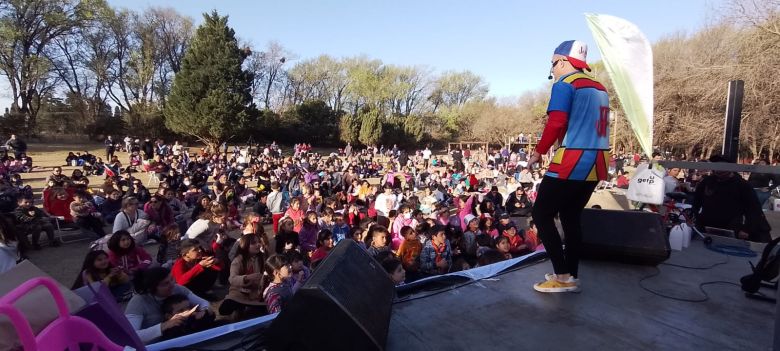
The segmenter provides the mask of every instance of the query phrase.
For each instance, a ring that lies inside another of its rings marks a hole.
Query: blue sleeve
[[[560,81],[553,84],[551,94],[550,101],[548,105],[547,112],[554,111],[560,111],[570,113],[571,106],[574,94],[574,88],[571,84]]]

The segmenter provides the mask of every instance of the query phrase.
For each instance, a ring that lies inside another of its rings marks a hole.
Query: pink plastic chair
[[[20,341],[25,351],[50,350],[65,350],[76,351],[80,350],[79,344],[87,344],[92,345],[91,351],[103,350],[108,351],[121,351],[125,349],[113,343],[92,323],[80,317],[70,315],[65,301],[56,283],[49,278],[33,278],[0,298],[0,314],[6,314],[14,326],[19,336]],[[52,295],[57,306],[59,317],[53,321],[36,336],[22,313],[14,307],[13,303],[40,285],[48,289]]]

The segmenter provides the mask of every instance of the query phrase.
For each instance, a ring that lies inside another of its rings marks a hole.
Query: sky
[[[651,42],[680,31],[690,33],[702,28],[716,16],[725,0],[612,0],[590,1],[582,0],[530,1],[390,0],[274,1],[228,0],[108,0],[112,6],[140,10],[151,6],[172,8],[194,19],[196,24],[202,23],[202,13],[216,9],[221,15],[229,15],[229,23],[241,39],[261,48],[271,41],[277,41],[301,60],[327,54],[337,58],[364,54],[389,64],[426,66],[435,72],[469,70],[483,77],[490,87],[490,95],[502,98],[512,97],[546,86],[551,54],[556,46],[565,40],[576,39],[586,42],[589,48],[588,62],[598,61],[599,54],[582,14],[587,12],[608,14],[624,18],[636,24]]]

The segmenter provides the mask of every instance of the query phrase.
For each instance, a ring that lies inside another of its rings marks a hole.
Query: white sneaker
[[[548,280],[553,280],[557,278],[556,274],[547,273],[546,275],[545,273],[545,280],[550,281]],[[570,275],[568,280],[564,282],[567,282],[578,283],[578,279]]]

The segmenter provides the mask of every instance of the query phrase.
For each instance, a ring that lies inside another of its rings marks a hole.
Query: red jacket
[[[187,269],[185,260],[179,257],[175,262],[172,268],[172,274],[174,278],[179,285],[185,285],[189,283],[193,278],[204,272],[207,268],[205,268],[199,264],[195,264],[192,268]],[[221,271],[221,267],[217,264],[215,264],[208,269],[217,271]]]
[[[517,234],[512,237],[505,235],[509,240],[510,248],[510,253],[514,256],[519,255],[528,251],[527,247],[523,248],[522,246],[526,244],[523,238],[518,234]]]
[[[50,189],[44,189],[43,192],[43,207],[46,212],[55,217],[60,216],[64,217],[66,222],[74,222],[70,212],[70,204],[73,200],[72,195],[73,190],[67,189],[68,197],[64,200],[59,200],[55,198]]]
[[[330,250],[326,250],[324,247],[320,247],[315,250],[310,258],[310,259],[312,263],[323,259],[327,256]]]

